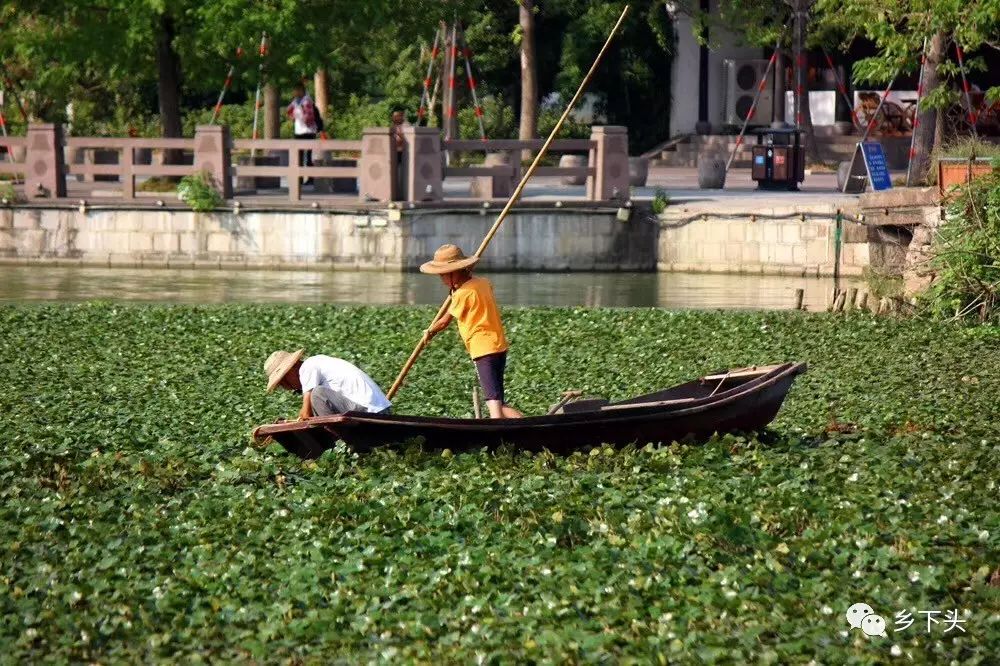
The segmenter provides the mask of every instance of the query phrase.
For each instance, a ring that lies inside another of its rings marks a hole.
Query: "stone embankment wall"
[[[858,214],[856,209],[843,210],[832,204],[790,205],[756,208],[751,216],[746,202],[724,205],[715,201],[711,204],[669,207],[661,216],[658,268],[669,271],[729,272],[805,276],[832,276],[839,270],[840,275],[849,276],[860,275],[870,263],[875,241],[866,228],[842,220],[839,254],[837,248],[837,215],[839,211],[850,217]]]
[[[513,211],[485,254],[481,267],[492,270],[543,271],[676,271],[771,274],[806,276],[858,276],[868,267],[889,275],[905,275],[912,291],[927,283],[926,254],[941,213],[934,190],[903,189],[837,202],[763,207],[747,213],[749,199],[727,205],[718,201],[670,206],[658,217],[637,208],[626,222],[618,218],[618,209],[586,207],[543,207]],[[315,210],[199,213],[184,209],[121,209],[24,206],[0,208],[0,261],[22,263],[57,263],[122,266],[169,267],[414,270],[443,243],[455,243],[472,254],[496,219],[496,208],[323,211]]]
[[[123,266],[224,267],[414,270],[442,243],[457,243],[468,253],[473,253],[495,220],[498,210],[465,211],[459,210],[356,211],[340,213],[293,211],[196,213],[188,210],[139,210],[21,207],[0,209],[0,260],[21,263],[56,263]],[[516,211],[510,215],[486,253],[482,264],[486,269],[541,271],[570,270],[653,271],[656,265],[656,225],[645,220],[618,221],[615,209],[557,209]]]

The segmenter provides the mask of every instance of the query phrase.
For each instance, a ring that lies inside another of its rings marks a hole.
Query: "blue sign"
[[[892,188],[892,182],[882,145],[878,142],[865,142],[860,144],[872,189],[876,191],[886,190]]]

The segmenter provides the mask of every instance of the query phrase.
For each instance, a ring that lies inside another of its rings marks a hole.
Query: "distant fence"
[[[270,200],[300,202],[306,196],[313,201],[331,197],[353,196],[363,202],[438,202],[445,199],[444,184],[448,178],[471,177],[469,192],[457,199],[489,200],[507,198],[522,176],[521,151],[540,151],[542,140],[442,140],[438,128],[402,127],[403,149],[398,150],[389,128],[366,129],[361,140],[232,139],[226,126],[199,126],[193,139],[64,137],[61,126],[54,124],[31,124],[25,137],[0,138],[0,147],[6,147],[6,158],[0,161],[0,173],[23,175],[25,196],[30,200],[67,198],[67,181],[108,181],[108,187],[91,187],[86,196],[131,200],[156,194],[142,192],[144,182],[152,178],[177,178],[203,171],[209,174],[226,200],[270,195]],[[586,198],[592,202],[626,199],[630,188],[626,129],[620,126],[594,127],[590,139],[555,140],[550,147],[552,154],[576,154],[572,164],[539,167],[535,175],[557,177],[586,186]],[[447,156],[484,154],[484,162],[449,166]],[[302,189],[305,178],[317,185],[310,191]],[[313,165],[306,166],[306,154],[311,153]]]

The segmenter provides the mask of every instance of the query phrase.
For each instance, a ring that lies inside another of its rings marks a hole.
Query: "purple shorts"
[[[507,353],[505,351],[486,355],[474,359],[481,386],[484,391],[484,400],[498,400],[504,403],[504,373]]]

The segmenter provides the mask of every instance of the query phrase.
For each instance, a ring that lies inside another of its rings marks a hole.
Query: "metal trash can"
[[[757,144],[751,147],[752,161],[751,176],[758,184],[758,189],[796,191],[800,182],[804,181],[805,161],[805,153],[801,138],[801,131],[794,128],[762,128],[756,130]]]

